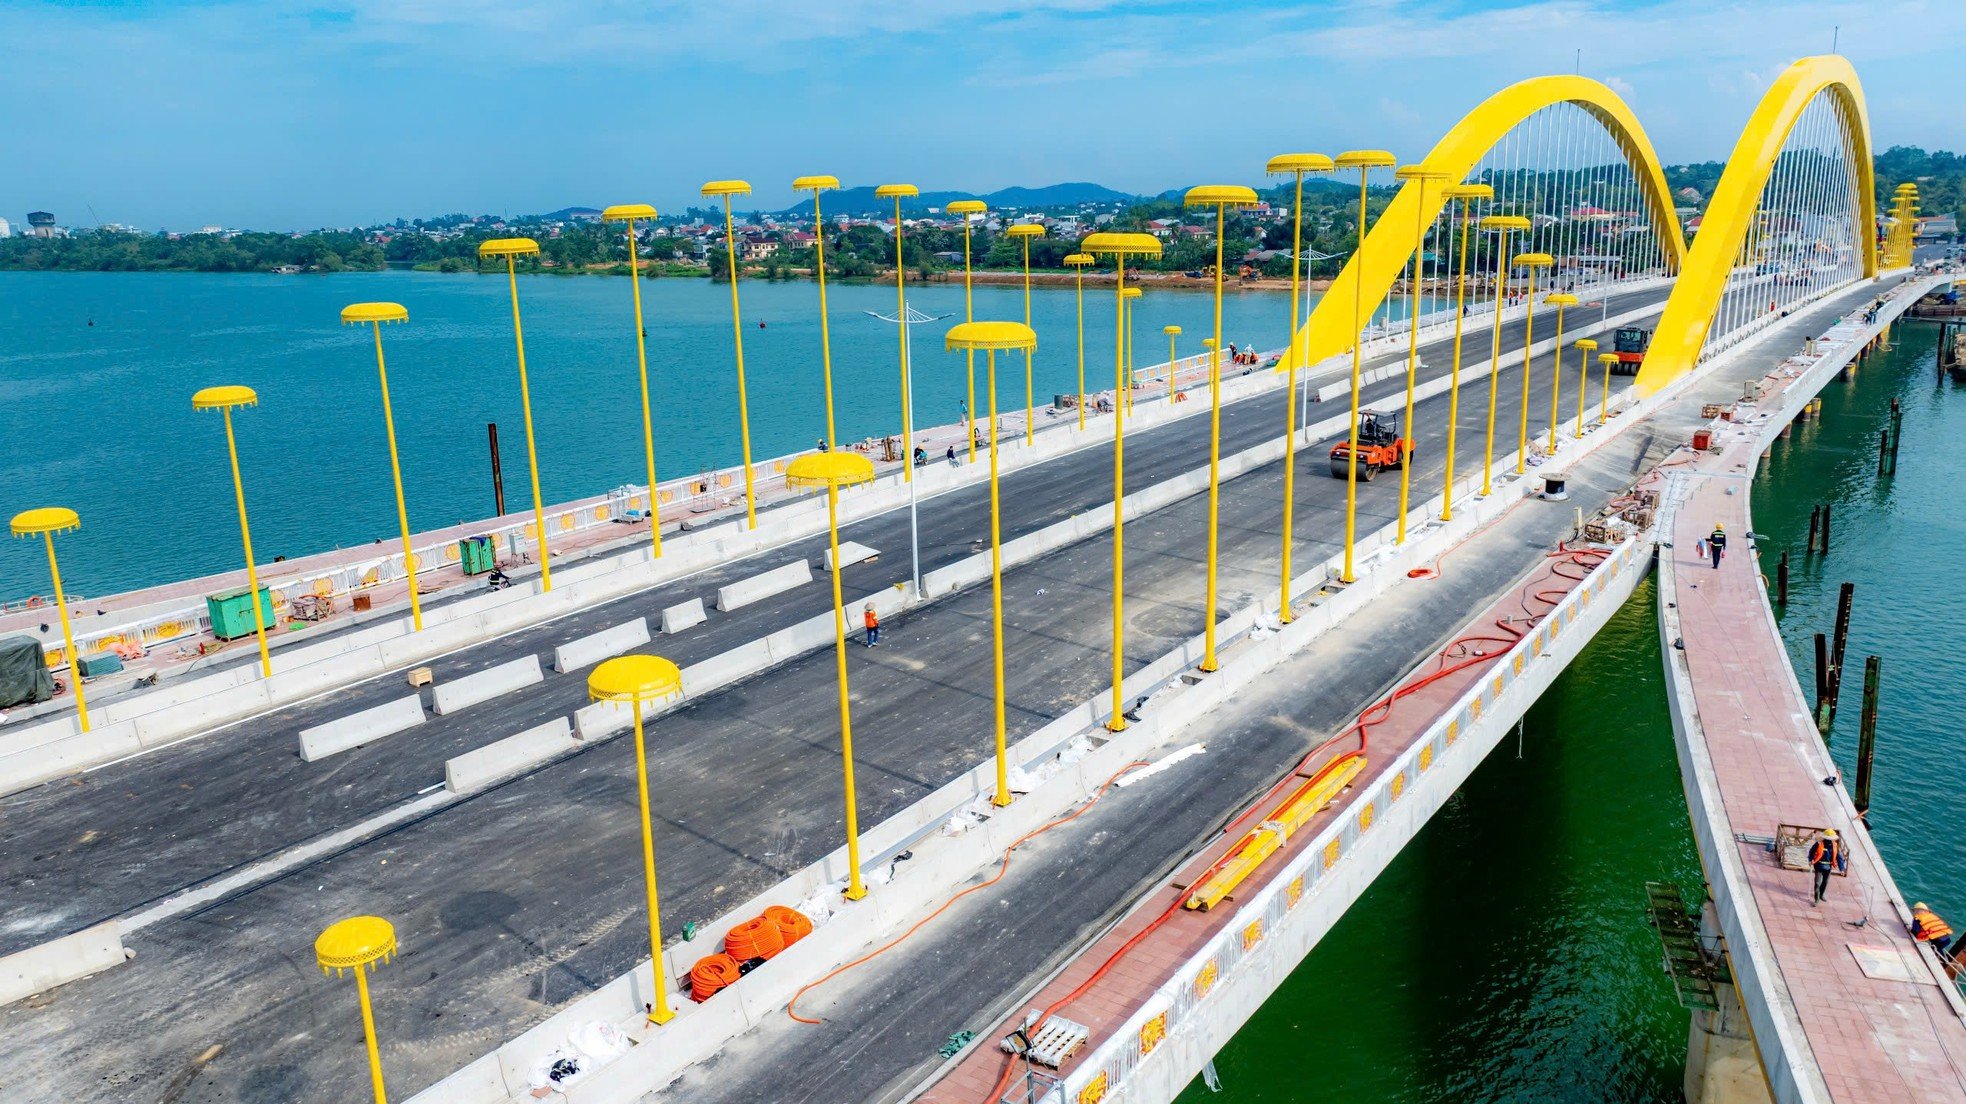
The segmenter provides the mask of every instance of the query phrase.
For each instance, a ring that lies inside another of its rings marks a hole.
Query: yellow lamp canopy
[[[1278,155],[1269,159],[1265,171],[1270,174],[1311,173],[1332,171],[1335,167],[1333,160],[1327,156],[1315,153],[1292,153]]]
[[[919,196],[920,191],[917,185],[902,183],[886,184],[877,187],[875,193],[878,198],[902,198]]]
[[[1341,153],[1333,162],[1335,169],[1369,169],[1395,166],[1397,160],[1391,152],[1382,150],[1354,150]]]
[[[976,199],[963,199],[952,201],[945,206],[947,213],[966,216],[985,213],[987,209],[986,202]]]
[[[819,192],[825,190],[839,189],[840,183],[836,177],[828,175],[809,175],[795,178],[792,185],[795,190]]]
[[[377,962],[386,962],[397,953],[396,935],[390,921],[374,916],[358,916],[342,920],[325,929],[316,940],[315,948],[318,962],[325,973],[337,973],[349,969],[359,969]]]
[[[1576,306],[1580,300],[1573,294],[1567,293],[1555,293],[1546,297],[1544,302],[1548,305],[1567,307]]]
[[[857,452],[828,451],[803,455],[792,460],[785,473],[785,483],[791,487],[842,487],[870,481],[875,477],[873,462]]]
[[[701,187],[701,193],[704,197],[747,195],[751,193],[753,187],[745,180],[716,180],[707,182]]]
[[[1532,224],[1528,218],[1522,216],[1508,215],[1489,215],[1480,220],[1479,225],[1482,229],[1502,231],[1521,231],[1530,229]]]
[[[1595,351],[1598,347],[1598,343],[1593,339],[1585,338],[1579,340],[1575,343],[1576,347],[1586,352]]]
[[[1602,353],[1596,358],[1601,365],[1614,365],[1620,362],[1617,353]]]
[[[406,308],[400,304],[389,302],[366,302],[352,304],[342,309],[340,317],[343,324],[398,323],[407,322],[409,316]]]
[[[1094,265],[1098,262],[1092,255],[1085,253],[1072,253],[1063,258],[1062,263],[1072,267],[1085,267]]]
[[[1044,236],[1046,232],[1045,226],[1032,223],[1020,223],[1008,227],[1005,232],[1009,236],[1014,238],[1035,237]]]
[[[1513,261],[1513,267],[1541,268],[1554,266],[1554,259],[1549,253],[1524,253],[1516,255]]]
[[[538,254],[539,244],[531,238],[516,237],[489,239],[479,244],[478,252],[479,258],[494,257],[512,257]]]
[[[1450,200],[1485,200],[1493,198],[1493,189],[1490,185],[1465,183],[1450,185],[1443,190],[1443,195]]]
[[[1443,171],[1437,170],[1423,162],[1398,167],[1393,174],[1397,180],[1410,181],[1415,180],[1433,182],[1451,179],[1451,175]]]
[[[609,206],[603,210],[601,217],[603,221],[625,221],[637,219],[654,219],[658,217],[658,212],[653,206],[646,204],[623,204]]]
[[[21,512],[11,519],[11,530],[14,536],[22,537],[69,531],[80,528],[79,516],[74,510],[62,507],[42,507]]]
[[[257,405],[257,394],[252,388],[241,385],[222,385],[202,389],[193,394],[192,401],[195,410],[222,409],[239,406]]]
[[[945,347],[950,350],[1015,350],[1036,348],[1036,337],[1032,328],[1021,323],[1009,321],[973,321],[959,324],[951,328],[945,338]]]
[[[642,654],[631,654],[614,657],[599,664],[590,675],[588,684],[591,700],[618,702],[648,702],[672,696],[682,691],[681,674],[676,664],[662,657]]]
[[[1131,255],[1159,255],[1162,250],[1162,243],[1151,234],[1135,232],[1117,232],[1107,231],[1090,234],[1080,242],[1080,250],[1092,254]]]
[[[1203,337],[1202,343],[1206,349],[1212,350],[1218,347],[1218,343],[1214,337]]]
[[[1187,206],[1254,206],[1259,200],[1253,188],[1236,185],[1204,185],[1191,188],[1185,194],[1183,202]]]
[[[1178,335],[1182,333],[1182,328],[1178,325],[1174,325],[1170,324],[1163,327],[1163,332],[1169,335]]]
[[[1141,297],[1142,293],[1141,289],[1136,286],[1128,286],[1122,290],[1121,295],[1124,300],[1132,300]]]

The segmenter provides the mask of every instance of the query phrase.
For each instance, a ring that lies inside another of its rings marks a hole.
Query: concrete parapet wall
[[[299,754],[304,761],[313,762],[423,723],[425,715],[420,695],[411,695],[348,715],[315,727],[302,730],[299,734]]]
[[[117,922],[111,920],[0,958],[0,1007],[101,971],[126,961],[126,955]]]
[[[543,674],[537,655],[528,655],[466,676],[437,683],[432,688],[432,711],[441,716],[543,681]]]

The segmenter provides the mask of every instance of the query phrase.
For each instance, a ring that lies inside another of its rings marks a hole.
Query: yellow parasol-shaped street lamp
[[[591,700],[629,704],[631,708],[636,761],[645,883],[652,962],[652,998],[647,1016],[649,1022],[660,1025],[675,1017],[669,1005],[663,958],[652,817],[644,734],[644,706],[682,694],[681,672],[673,662],[653,655],[633,654],[614,657],[600,663],[589,676],[588,685]]]
[[[1348,584],[1356,580],[1354,565],[1356,522],[1358,435],[1361,390],[1363,309],[1362,300],[1368,213],[1367,202],[1368,177],[1371,169],[1395,166],[1396,158],[1385,150],[1355,150],[1342,153],[1333,163],[1336,169],[1357,169],[1359,173],[1359,208],[1357,224],[1357,243],[1352,264],[1354,292],[1352,338],[1351,398],[1344,553],[1341,581]]]
[[[550,552],[540,489],[535,438],[530,402],[516,270],[516,256],[538,255],[538,243],[530,238],[487,239],[478,246],[479,258],[503,257],[507,263],[525,432],[534,509],[534,529],[538,549],[543,591],[551,591]],[[650,494],[656,494],[652,485]]]
[[[1219,509],[1219,462],[1220,440],[1222,308],[1226,213],[1228,208],[1254,206],[1259,200],[1252,188],[1235,185],[1208,185],[1191,188],[1184,196],[1184,206],[1214,208],[1217,214],[1216,257],[1214,280],[1214,348],[1209,355],[1209,377],[1211,405],[1208,508],[1207,515],[1204,629],[1204,653],[1199,669],[1205,673],[1218,670],[1216,650],[1217,562]]]
[[[1454,184],[1447,187],[1443,193],[1450,202],[1458,200],[1461,205],[1459,257],[1456,276],[1455,325],[1452,366],[1450,377],[1450,405],[1446,446],[1442,521],[1451,520],[1458,430],[1458,401],[1459,381],[1462,365],[1462,341],[1466,299],[1469,232],[1473,221],[1471,211],[1474,200],[1492,200],[1493,188],[1485,184]]]
[[[1619,358],[1616,353],[1602,353],[1597,358],[1602,370],[1601,406],[1598,424],[1603,425],[1608,419],[1608,399],[1612,370],[1619,362]]]
[[[950,201],[945,208],[948,213],[961,216],[963,220],[965,316],[965,322],[974,320],[971,253],[971,236],[974,217],[986,213],[988,207],[983,201],[974,199]],[[973,350],[968,356],[967,399],[966,409],[969,462],[975,463],[977,450],[975,425],[976,395]]]
[[[756,529],[755,496],[748,418],[748,404],[743,353],[742,328],[738,287],[739,261],[734,239],[732,200],[733,196],[750,194],[751,186],[744,180],[709,181],[702,186],[701,194],[706,197],[721,197],[724,203],[726,250],[731,300],[747,517],[747,528]],[[658,513],[653,488],[651,494],[651,515]]]
[[[219,410],[223,418],[239,517],[250,592],[252,596],[262,673],[263,677],[271,678],[270,658],[266,636],[269,617],[263,603],[252,549],[248,516],[232,420],[232,410],[237,407],[258,405],[257,395],[251,388],[238,385],[225,385],[206,388],[195,393],[192,398],[194,410]]]
[[[1096,258],[1081,252],[1076,252],[1064,257],[1062,262],[1074,270],[1076,287],[1078,346],[1078,421],[1080,430],[1085,429],[1085,362],[1083,276],[1086,267],[1096,264]]]
[[[1522,253],[1514,258],[1512,267],[1528,269],[1529,281],[1525,301],[1525,322],[1524,357],[1516,470],[1519,475],[1526,471],[1526,453],[1528,438],[1528,401],[1532,386],[1533,352],[1533,327],[1537,270],[1553,266],[1554,260],[1548,253]]]
[[[352,325],[371,324],[373,328],[383,410],[402,544],[405,570],[407,575],[414,631],[421,631],[422,625],[417,577],[417,559],[413,552],[393,421],[393,412],[381,337],[381,326],[386,323],[407,323],[409,314],[402,305],[388,302],[354,303],[341,311],[341,322]]]
[[[1428,185],[1452,179],[1448,173],[1432,169],[1423,163],[1398,167],[1394,176],[1416,189],[1414,266],[1410,284],[1409,331],[1409,348],[1402,429],[1405,439],[1397,444],[1401,454],[1396,543],[1403,544],[1406,536],[1411,473],[1413,466],[1412,443],[1417,441],[1417,432],[1413,424],[1414,417],[1421,276],[1424,270],[1425,242],[1427,237],[1426,192]]]
[[[635,225],[636,220],[654,220],[658,215],[656,209],[646,204],[612,205],[602,211],[602,220],[623,222],[629,259],[642,410],[644,426],[645,459],[648,482],[649,508],[648,514],[651,527],[652,555],[659,558],[662,552],[661,527],[646,350],[646,340],[640,291],[640,272]]]
[[[1031,283],[1030,252],[1032,240],[1045,235],[1045,228],[1039,224],[1021,223],[1009,227],[1006,231],[1007,235],[1018,240],[1022,247],[1025,326],[1031,328]],[[1027,394],[1026,439],[1027,446],[1034,444],[1034,360],[1035,340],[1024,348],[1026,355],[1026,390]]]
[[[1489,215],[1480,220],[1479,227],[1497,234],[1495,246],[1496,264],[1494,282],[1494,316],[1491,338],[1491,362],[1481,495],[1485,497],[1491,493],[1494,443],[1498,400],[1500,343],[1508,273],[1506,263],[1509,234],[1528,231],[1532,225],[1526,217],[1509,215]]]
[[[1163,327],[1163,331],[1169,338],[1169,356],[1167,374],[1167,391],[1170,404],[1174,402],[1176,394],[1176,372],[1175,367],[1177,338],[1183,332],[1181,326],[1169,324]]]
[[[994,355],[997,350],[1030,350],[1036,343],[1031,327],[1013,322],[975,321],[954,326],[945,337],[946,349],[986,352],[990,422],[989,465],[994,689],[994,730],[996,773],[996,790],[992,800],[997,807],[1007,806],[1012,800],[1008,784],[1005,674],[998,464],[998,436],[995,394]]]
[[[1125,396],[1127,412],[1131,413],[1136,382],[1134,351],[1134,303],[1143,295],[1139,287],[1127,287],[1122,290],[1121,299],[1125,316],[1125,373],[1126,377]]]
[[[893,199],[895,215],[894,243],[897,293],[901,406],[903,433],[902,451],[904,482],[912,482],[913,467],[912,412],[910,381],[908,309],[906,304],[904,238],[901,209],[902,199],[919,196],[919,189],[915,184],[884,184],[876,188],[876,197]]]
[[[338,976],[343,970],[352,970],[355,977],[375,1104],[387,1104],[385,1088],[366,975],[379,963],[386,963],[398,953],[394,927],[385,919],[373,916],[356,916],[339,921],[322,931],[315,943],[316,960],[325,973]]]
[[[1598,348],[1598,344],[1594,339],[1585,338],[1576,342],[1575,347],[1580,350],[1580,374],[1579,379],[1577,424],[1574,436],[1578,439],[1582,438],[1584,430],[1584,414],[1587,403],[1588,371],[1592,353]]]
[[[55,534],[80,528],[79,515],[71,509],[59,507],[28,509],[14,516],[11,521],[11,531],[15,537],[42,536],[47,550],[52,580],[54,603],[58,609],[71,680],[74,684],[80,729],[83,733],[91,730],[82,682],[79,655],[76,650],[53,538]]]
[[[795,178],[792,185],[795,191],[812,191],[815,226],[816,269],[819,298],[826,425],[826,440],[829,451],[837,448],[834,424],[834,408],[830,361],[830,335],[827,302],[824,243],[825,232],[821,207],[821,193],[826,190],[838,189],[840,185],[836,177],[825,175],[811,175]]]
[[[1553,364],[1551,406],[1551,422],[1549,427],[1548,450],[1553,455],[1557,446],[1557,429],[1560,418],[1559,408],[1560,384],[1563,373],[1562,354],[1563,327],[1566,308],[1576,306],[1579,301],[1573,293],[1555,293],[1546,297],[1544,302],[1557,308],[1556,330],[1552,354]]]
[[[846,646],[846,625],[841,587],[841,561],[839,555],[837,508],[840,488],[870,481],[875,477],[872,461],[856,452],[833,451],[800,455],[790,463],[785,476],[787,487],[825,488],[827,493],[832,586],[836,634],[836,659],[844,778],[845,818],[850,883],[844,895],[850,900],[859,900],[866,895],[860,867]]]
[[[1273,156],[1266,165],[1266,172],[1273,175],[1295,175],[1293,232],[1290,336],[1281,368],[1287,371],[1284,497],[1281,537],[1282,552],[1280,594],[1280,621],[1288,624],[1293,618],[1290,595],[1294,510],[1294,476],[1297,422],[1297,375],[1301,358],[1294,355],[1300,322],[1301,297],[1300,284],[1303,276],[1302,223],[1303,180],[1306,174],[1332,172],[1335,166],[1328,156],[1311,152]]]
[[[1160,256],[1160,241],[1149,234],[1128,232],[1098,232],[1080,242],[1080,251],[1092,255],[1112,255],[1116,263],[1115,430],[1114,491],[1112,700],[1112,711],[1106,726],[1112,731],[1122,731],[1127,725],[1122,694],[1124,667],[1123,573],[1124,471],[1124,395],[1128,383],[1125,356],[1126,323],[1125,268],[1127,256]]]

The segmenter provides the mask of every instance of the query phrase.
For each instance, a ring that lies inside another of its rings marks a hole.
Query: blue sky
[[[788,205],[793,175],[830,172],[849,184],[899,180],[966,191],[1084,179],[1143,193],[1208,180],[1252,181],[1273,152],[1378,147],[1417,157],[1469,106],[1508,81],[1574,67],[1625,94],[1667,161],[1722,158],[1767,80],[1796,56],[1829,51],[1833,27],[1865,80],[1876,143],[1966,147],[1953,58],[1966,44],[1958,0],[1333,0],[1311,3],[1144,0],[365,0],[51,3],[0,0],[1,215],[47,207],[71,225],[100,220],[179,229],[208,224],[300,229],[458,211],[528,213],[574,204],[645,202],[680,210],[706,178],[750,178],[761,206]]]

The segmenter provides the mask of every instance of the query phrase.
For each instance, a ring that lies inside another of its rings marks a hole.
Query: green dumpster
[[[475,536],[462,539],[459,543],[459,554],[462,571],[466,576],[487,573],[495,568],[493,538],[489,536]]]
[[[256,630],[253,593],[247,586],[207,596],[207,611],[214,636],[223,641],[253,634]],[[259,592],[261,607],[269,628],[274,627],[273,607],[268,589],[262,585]]]

